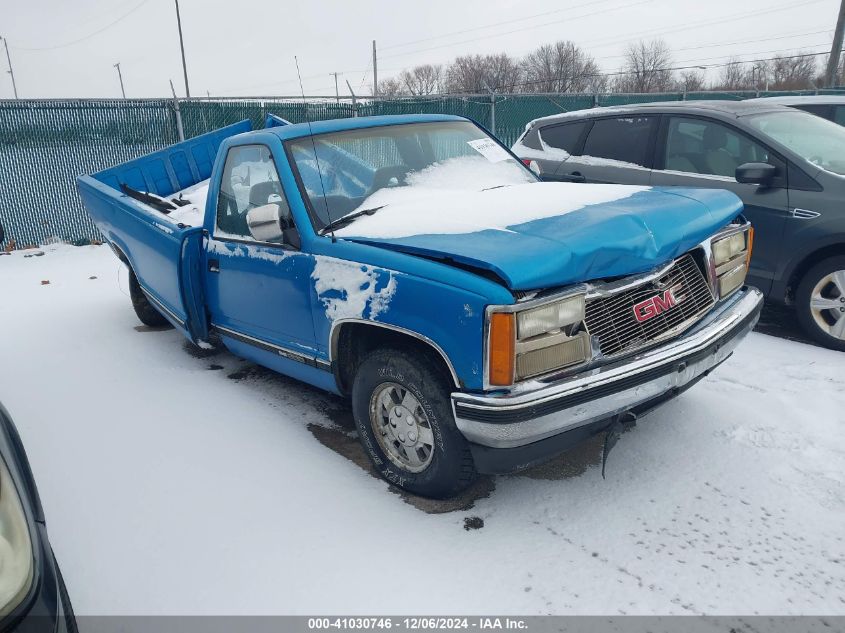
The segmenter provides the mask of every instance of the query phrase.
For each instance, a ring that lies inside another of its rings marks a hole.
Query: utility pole
[[[120,62],[114,64],[113,65],[117,70],[119,77],[122,95],[125,100],[127,98],[126,97],[122,75],[120,68]]]
[[[841,0],[837,23],[826,73],[825,82],[826,87],[833,87],[836,80],[837,72],[839,67],[842,50],[843,40],[843,32],[845,32],[845,0]]]
[[[10,74],[13,87],[13,90],[15,99],[18,99],[18,94],[17,92],[15,78],[10,58],[7,39],[3,38],[7,59],[9,69],[7,72]]]
[[[373,40],[372,45],[373,69],[373,97],[376,98],[378,97],[378,80],[377,57],[376,42],[377,41]],[[845,3],[845,0],[842,1]]]
[[[335,80],[336,94],[336,100],[339,105],[339,96],[338,81],[338,77],[339,73],[337,72],[332,72],[334,73],[329,73],[329,75],[333,75]]]
[[[190,100],[190,94],[186,64],[183,36],[181,24],[181,20],[178,0],[175,0],[177,20],[179,35],[184,78],[185,85],[186,97]]]

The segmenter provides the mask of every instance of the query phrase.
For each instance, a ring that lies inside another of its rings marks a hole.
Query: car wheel
[[[809,270],[801,280],[796,293],[796,301],[799,320],[806,332],[822,345],[832,349],[845,351],[845,257],[833,257],[821,262]]]
[[[387,481],[414,494],[435,498],[453,497],[472,483],[477,476],[468,444],[455,425],[451,407],[449,383],[443,372],[424,354],[412,354],[398,349],[379,349],[369,354],[357,369],[352,390],[353,413],[360,439],[373,465]]]
[[[172,327],[172,325],[151,303],[141,289],[140,285],[134,272],[130,269],[129,274],[129,284],[130,296],[134,310],[137,316],[142,323],[150,327]]]

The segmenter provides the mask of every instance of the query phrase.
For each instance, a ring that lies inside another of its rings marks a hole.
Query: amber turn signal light
[[[510,313],[493,313],[490,320],[489,343],[489,368],[488,377],[490,385],[503,386],[513,385],[515,357],[515,322],[514,315]]]
[[[746,266],[749,267],[752,254],[754,238],[754,230],[753,226],[749,228],[747,238],[747,245]]]

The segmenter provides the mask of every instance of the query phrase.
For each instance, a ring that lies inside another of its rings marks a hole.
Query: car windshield
[[[748,119],[749,124],[763,134],[787,147],[811,163],[827,171],[840,175],[845,175],[845,128],[815,115],[796,110],[772,112],[753,116]]]
[[[467,121],[445,121],[394,125],[315,135],[301,138],[288,142],[288,147],[310,205],[311,214],[317,230],[323,229],[331,222],[337,224],[341,218],[353,219],[350,214],[374,213],[378,209],[408,196],[416,197],[445,190],[474,191],[537,181],[536,177],[476,125]]]

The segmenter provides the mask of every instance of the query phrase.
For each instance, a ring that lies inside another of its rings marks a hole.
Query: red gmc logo
[[[677,305],[678,301],[672,291],[672,289],[667,289],[661,295],[657,295],[643,301],[633,306],[634,315],[637,321],[642,323],[649,320],[660,314],[669,310]]]

